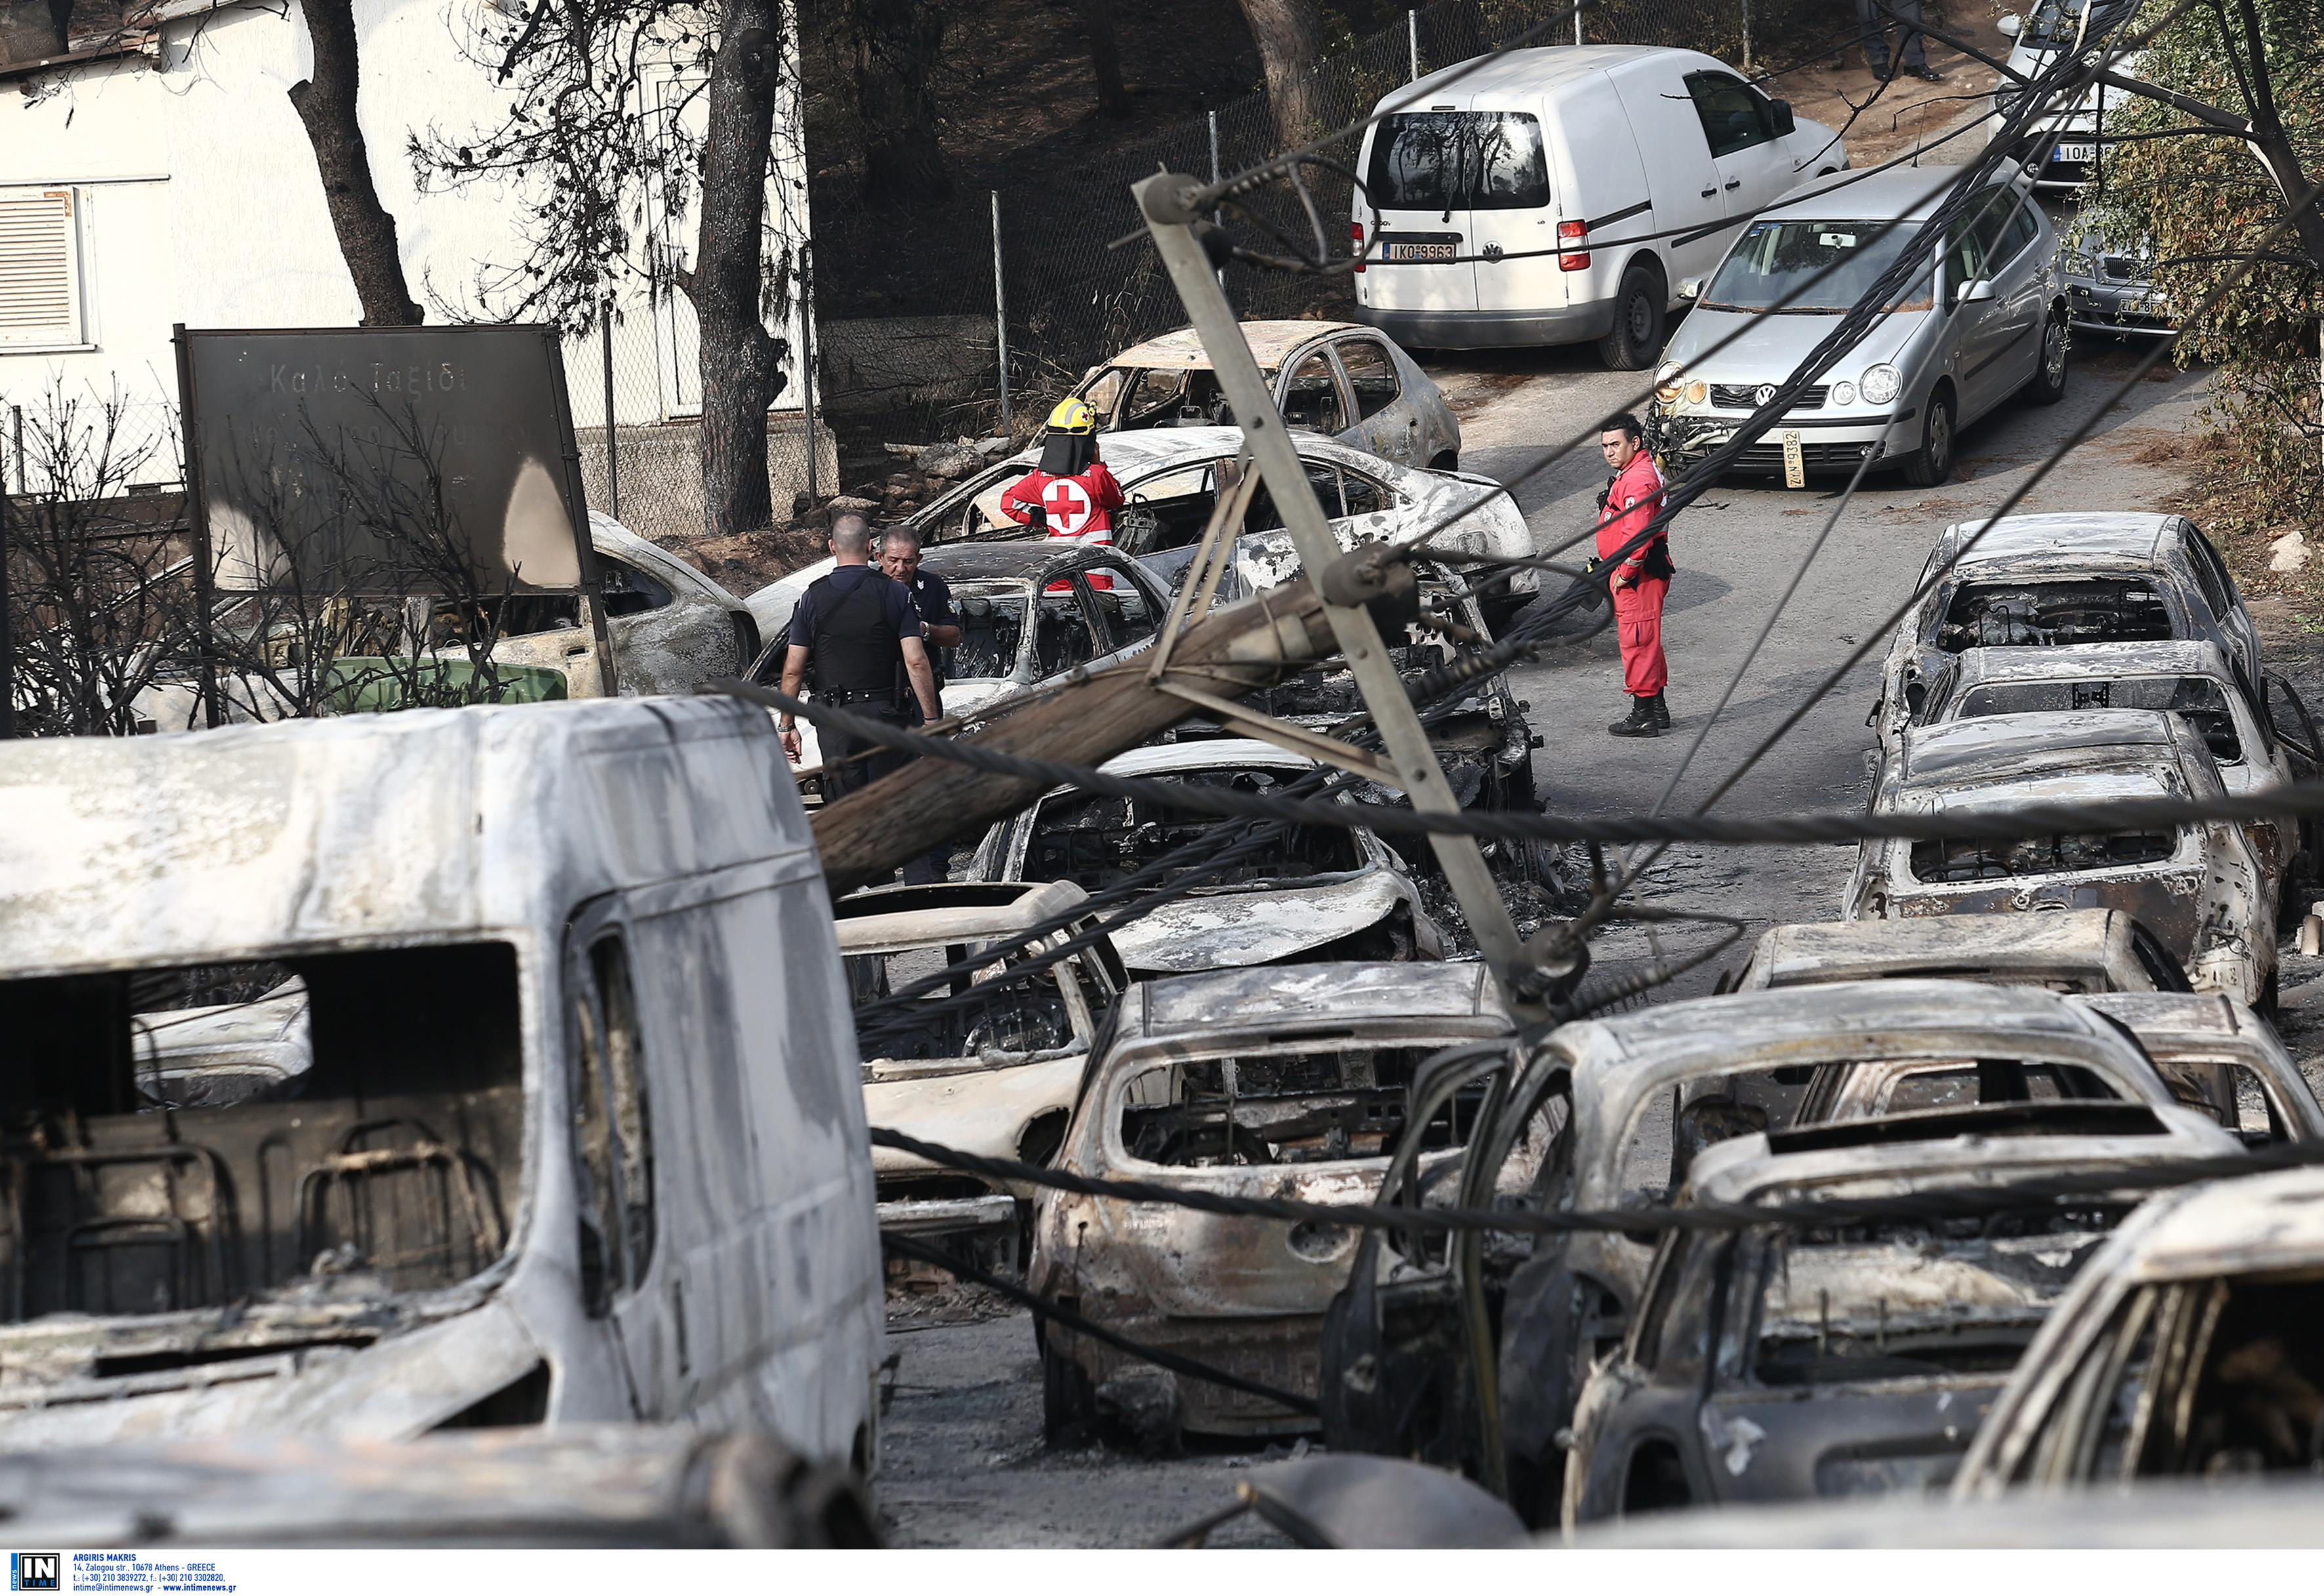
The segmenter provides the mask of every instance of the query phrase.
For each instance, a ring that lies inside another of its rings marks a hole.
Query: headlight
[[[2070,252],[2064,256],[2063,268],[2067,274],[2095,279],[2098,274],[2094,260],[2089,254],[2079,252]]]
[[[1655,395],[1665,404],[1675,403],[1680,396],[1683,368],[1675,362],[1665,364],[1657,372],[1655,381]]]
[[[1708,393],[1708,385],[1700,380],[1686,384],[1685,396],[1688,402],[1695,404],[1702,404],[1706,401]]]
[[[1833,405],[1844,407],[1854,404],[1857,398],[1857,386],[1852,383],[1842,381],[1832,385],[1830,397]]]
[[[1893,365],[1883,362],[1868,368],[1860,375],[1860,388],[1863,398],[1871,403],[1885,404],[1895,400],[1901,389],[1901,373]]]

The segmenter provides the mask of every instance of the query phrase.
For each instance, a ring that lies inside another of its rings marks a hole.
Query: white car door
[[[1684,83],[1674,64],[1651,60],[1613,77],[1647,180],[1652,216],[1624,221],[1622,228],[1665,235],[1658,246],[1669,264],[1674,290],[1684,279],[1706,279],[1716,268],[1734,234],[1726,225],[1718,172],[1697,120],[1686,113]]]

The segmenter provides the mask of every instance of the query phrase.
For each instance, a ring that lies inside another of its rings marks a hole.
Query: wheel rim
[[[1649,341],[1652,330],[1653,308],[1646,293],[1642,291],[1632,296],[1628,308],[1629,334],[1634,344],[1643,346]]]
[[[1942,404],[1933,405],[1929,423],[1929,438],[1928,456],[1932,470],[1941,475],[1950,467],[1951,445],[1950,435],[1951,418],[1950,409]]]
[[[2066,343],[2063,329],[2054,318],[2049,324],[2043,349],[2043,364],[2045,378],[2052,386],[2061,385],[2064,380],[2066,364]]]

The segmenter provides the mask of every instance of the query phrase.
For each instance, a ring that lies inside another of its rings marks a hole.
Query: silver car
[[[1853,471],[1868,455],[1878,468],[1901,467],[1908,483],[1931,486],[1951,476],[1957,432],[2017,393],[2041,404],[2061,398],[2067,381],[2066,309],[2054,272],[2055,238],[2046,216],[2018,182],[1995,181],[1979,191],[1940,239],[1926,226],[1954,181],[1950,172],[1908,167],[1858,180],[1819,180],[1765,214],[1738,237],[1706,285],[1681,284],[1697,304],[1674,337],[1657,379],[1654,421],[1658,452],[1682,470],[1709,456],[1775,392],[1888,268],[1909,253],[1931,263],[1862,340],[1740,457],[1737,469],[1783,474],[1795,486],[1812,472]]]
[[[1458,420],[1436,385],[1406,353],[1377,330],[1348,323],[1284,320],[1241,323],[1247,341],[1288,423],[1401,465],[1447,470],[1457,468],[1462,437]],[[1074,392],[1095,411],[1101,431],[1113,432],[1185,425],[1232,426],[1233,418],[1197,334],[1189,327],[1146,341],[1092,370]]]
[[[2153,278],[2153,256],[2151,245],[2142,244],[2135,253],[2125,253],[2095,232],[2086,230],[2061,246],[2059,267],[2066,292],[2070,324],[2076,328],[2118,335],[2169,337],[2178,333],[2167,295],[2156,291]]]

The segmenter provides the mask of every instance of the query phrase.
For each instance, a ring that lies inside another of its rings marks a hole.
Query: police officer
[[[925,719],[935,720],[942,714],[921,625],[908,590],[869,565],[871,528],[861,515],[843,514],[833,522],[828,543],[836,568],[807,587],[792,613],[782,679],[783,691],[796,697],[812,667],[814,697],[860,715],[901,726],[906,724],[904,678]],[[833,729],[821,734],[824,797],[831,801],[908,762],[910,756],[890,750],[862,760],[850,758],[878,746],[848,733]],[[786,755],[795,763],[800,756],[800,741],[790,715],[778,723]]]
[[[1093,415],[1080,399],[1068,397],[1055,407],[1048,420],[1040,463],[1003,496],[1001,512],[1020,525],[1045,525],[1047,537],[1110,547],[1113,542],[1112,517],[1123,508],[1124,496],[1119,482],[1099,457]],[[1111,588],[1111,577],[1093,572],[1089,579],[1093,588]],[[1069,590],[1069,584],[1057,584],[1050,591]]]
[[[881,534],[879,551],[881,572],[910,593],[922,629],[924,643],[931,651],[931,669],[940,700],[945,678],[941,658],[932,650],[957,647],[962,635],[946,582],[940,575],[919,570],[922,552],[918,530],[899,524]],[[927,853],[907,862],[903,867],[904,882],[915,885],[943,881],[948,873],[953,848],[948,841],[933,846]],[[908,724],[918,726],[926,723],[917,702],[908,705]]]
[[[1609,727],[1612,735],[1653,738],[1671,724],[1662,698],[1667,674],[1660,637],[1661,613],[1673,570],[1665,536],[1659,534],[1621,560],[1609,577],[1626,692],[1633,697],[1630,715]],[[1601,427],[1601,454],[1615,474],[1600,503],[1602,513],[1596,539],[1599,559],[1608,559],[1646,528],[1664,504],[1664,481],[1650,455],[1644,449],[1640,421],[1627,411],[1610,418]]]

